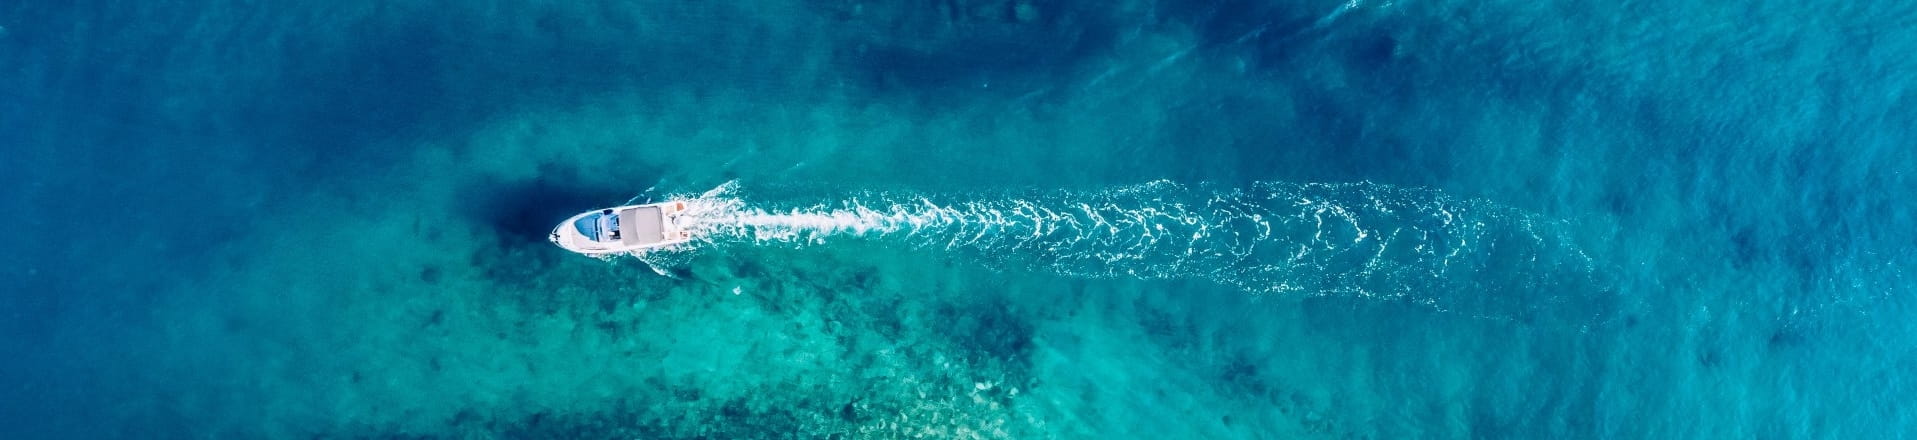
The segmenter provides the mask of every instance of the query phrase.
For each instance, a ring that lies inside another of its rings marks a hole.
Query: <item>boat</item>
[[[660,203],[621,206],[585,212],[572,217],[561,223],[551,232],[550,241],[562,248],[577,253],[598,257],[637,252],[667,247],[691,241],[692,233],[683,228],[681,222],[686,205],[682,200]]]

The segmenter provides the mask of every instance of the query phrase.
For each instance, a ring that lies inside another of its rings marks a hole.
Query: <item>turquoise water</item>
[[[1913,429],[1917,333],[1909,269],[1917,260],[1913,190],[1917,7],[1894,2],[1701,4],[1566,1],[936,1],[154,2],[29,0],[0,5],[0,177],[8,234],[0,234],[0,438],[1901,438]],[[692,200],[702,238],[680,250],[602,262],[546,244],[545,232],[569,215],[638,198]]]

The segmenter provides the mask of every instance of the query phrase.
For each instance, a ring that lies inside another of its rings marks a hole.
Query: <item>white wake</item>
[[[1444,300],[1459,293],[1515,287],[1535,289],[1589,275],[1592,261],[1562,235],[1563,225],[1484,201],[1453,198],[1432,190],[1367,183],[1327,184],[1258,183],[1248,188],[1191,186],[1162,181],[1095,191],[1052,191],[1012,194],[864,193],[830,201],[749,200],[734,183],[700,195],[682,197],[690,204],[685,225],[700,238],[693,248],[743,243],[807,246],[853,239],[944,251],[1005,269],[1034,268],[1070,276],[1149,279],[1202,279],[1235,286],[1251,292],[1400,298],[1444,308]]]

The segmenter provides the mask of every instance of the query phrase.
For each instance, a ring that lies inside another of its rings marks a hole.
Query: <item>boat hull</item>
[[[549,236],[549,240],[563,249],[590,256],[603,256],[641,252],[670,247],[690,241],[693,235],[681,226],[686,207],[684,202],[666,202],[662,203],[621,206],[585,212],[574,216],[556,226]]]

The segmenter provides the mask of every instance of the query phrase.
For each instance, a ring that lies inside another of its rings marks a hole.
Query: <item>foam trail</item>
[[[1484,201],[1451,198],[1436,191],[1367,183],[1331,184],[1260,183],[1244,189],[1191,186],[1161,181],[1100,191],[1058,191],[990,196],[895,193],[867,193],[836,201],[803,204],[775,201],[745,201],[732,183],[691,199],[688,226],[708,245],[749,242],[765,245],[815,245],[834,240],[856,239],[947,251],[1005,268],[1037,268],[1073,276],[1150,279],[1202,279],[1239,287],[1251,292],[1399,298],[1443,308],[1469,302],[1456,300],[1462,293],[1516,287],[1533,290],[1589,276],[1591,261],[1558,232],[1560,225]]]
[[[1362,6],[1362,0],[1349,0],[1336,9],[1332,12],[1316,21],[1313,26],[1313,29],[1322,29],[1329,26],[1342,16],[1351,11]]]

